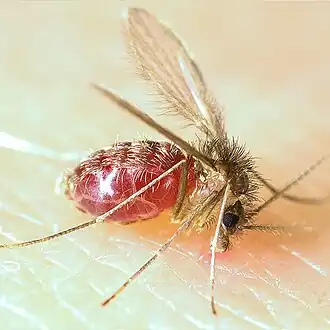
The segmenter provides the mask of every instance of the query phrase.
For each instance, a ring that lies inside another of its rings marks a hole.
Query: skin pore
[[[132,5],[145,8],[167,23],[185,40],[201,68],[210,88],[224,107],[227,128],[230,134],[241,137],[257,158],[261,173],[275,185],[280,188],[329,150],[329,95],[330,48],[327,42],[330,31],[329,20],[323,7],[317,4],[265,2],[261,5],[243,5],[238,12],[236,6],[214,0],[205,5],[187,0],[178,2],[144,1],[121,2],[98,6],[90,2],[20,2],[10,5],[0,5],[3,51],[0,56],[1,73],[0,112],[1,132],[0,215],[0,243],[36,238],[87,221],[89,217],[77,211],[72,203],[54,193],[55,180],[62,171],[75,165],[84,151],[104,147],[117,139],[128,140],[139,138],[139,133],[160,141],[161,136],[121,111],[90,88],[89,82],[103,83],[135,101],[153,117],[185,138],[193,138],[192,130],[182,130],[171,117],[155,117],[155,107],[127,60],[120,30],[122,8]],[[167,213],[154,220],[126,227],[102,224],[54,241],[24,249],[0,250],[0,280],[1,285],[0,316],[7,329],[136,329],[138,324],[140,329],[325,329],[330,325],[329,259],[327,255],[330,230],[330,203],[319,206],[305,206],[279,200],[261,213],[257,221],[286,227],[282,236],[252,232],[235,241],[232,251],[217,257],[216,301],[219,316],[215,319],[209,308],[209,248],[211,232],[180,237],[162,257],[110,305],[102,309],[99,304],[117,289],[178,227],[169,223]],[[329,165],[328,161],[290,193],[322,198],[330,190]],[[271,195],[264,190],[262,197],[266,198]]]

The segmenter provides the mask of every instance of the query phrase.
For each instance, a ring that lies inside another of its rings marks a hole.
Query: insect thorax
[[[219,138],[213,138],[200,141],[195,144],[200,152],[208,158],[214,169],[204,166],[200,161],[196,160],[195,165],[196,171],[199,176],[199,183],[194,193],[185,199],[185,205],[177,220],[178,222],[182,222],[188,216],[195,214],[196,218],[192,226],[198,231],[210,228],[215,224],[218,217],[223,195],[224,187],[228,181],[230,185],[230,194],[226,204],[225,210],[234,217],[236,214],[238,221],[234,228],[230,228],[233,234],[241,224],[252,221],[253,210],[258,199],[259,187],[254,159],[244,145],[240,145],[237,139]],[[230,226],[232,221],[228,221]]]

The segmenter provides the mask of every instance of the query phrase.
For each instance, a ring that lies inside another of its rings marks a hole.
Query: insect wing
[[[190,124],[198,128],[206,134],[220,137],[225,134],[222,112],[220,108],[208,90],[201,72],[183,44],[170,28],[168,28],[161,23],[152,15],[143,9],[133,8],[129,8],[125,22],[125,35],[128,52],[135,60],[136,69],[138,74],[153,87],[160,99],[165,105],[162,113],[166,114],[179,115],[185,118]]]

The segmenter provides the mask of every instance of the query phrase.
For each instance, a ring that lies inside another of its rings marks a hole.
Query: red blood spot
[[[192,157],[187,157],[175,146],[167,142],[147,141],[134,142],[120,142],[110,147],[96,151],[86,160],[80,163],[72,172],[67,181],[67,197],[75,201],[77,208],[94,216],[100,216],[123,201],[181,160],[187,158],[188,166],[188,177],[187,194],[195,188],[197,180],[194,167],[194,161]],[[130,222],[138,220],[143,220],[156,217],[161,212],[174,206],[177,198],[182,169],[179,167],[133,201],[115,212],[109,219],[117,221]]]
[[[199,259],[200,262],[210,264],[211,262],[211,260],[212,254],[210,250],[206,250],[208,251],[203,251],[200,256]],[[224,252],[216,252],[216,257],[215,255],[216,262],[225,260],[230,258],[231,253],[229,252],[231,251],[228,251]]]

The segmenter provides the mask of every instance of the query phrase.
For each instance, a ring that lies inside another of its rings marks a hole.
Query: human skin
[[[102,83],[119,91],[154,116],[156,109],[126,58],[121,31],[121,13],[126,6],[143,7],[168,23],[188,44],[203,72],[210,88],[224,107],[228,132],[244,141],[257,160],[260,171],[276,186],[282,187],[330,149],[330,99],[329,95],[330,71],[330,10],[325,3],[299,3],[267,2],[256,4],[232,4],[214,0],[206,2],[182,1],[166,1],[95,2],[89,1],[10,2],[0,4],[0,29],[2,50],[0,54],[0,122],[1,192],[0,235],[1,243],[37,238],[89,220],[89,216],[76,210],[73,203],[54,193],[55,178],[66,168],[75,166],[82,152],[107,146],[117,139],[130,140],[146,135],[159,141],[162,137],[106,100],[89,86],[90,82]],[[106,308],[101,308],[100,303],[117,289],[176,229],[166,213],[156,219],[130,226],[100,224],[53,241],[27,248],[0,251],[0,320],[5,329],[293,329],[328,329],[330,325],[330,297],[328,244],[330,233],[330,204],[307,206],[278,200],[258,216],[258,223],[284,226],[284,232],[276,237],[269,233],[251,232],[244,236],[244,240],[234,241],[230,252],[217,256],[216,293],[218,317],[212,316],[209,300],[210,293],[208,248],[212,232],[181,237],[172,244],[171,248]],[[302,196],[323,197],[330,191],[329,160],[290,192]],[[194,131],[181,129],[175,117],[157,117],[158,121],[187,139],[192,138]],[[270,194],[262,189],[262,197],[266,199]]]

